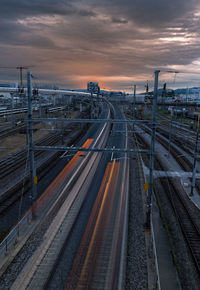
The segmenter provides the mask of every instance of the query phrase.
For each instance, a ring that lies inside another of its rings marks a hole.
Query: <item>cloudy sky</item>
[[[159,68],[162,72],[160,76],[160,84],[166,81],[169,87],[175,87],[200,86],[200,0],[194,0],[56,0],[1,0],[0,5],[0,66],[12,67],[34,65],[31,69],[38,78],[38,84],[50,82],[67,88],[85,88],[87,81],[99,81],[101,87],[111,89],[130,90],[135,83],[139,90],[143,90],[146,80],[152,83],[154,70]],[[17,70],[0,68],[0,82],[17,80],[18,76]],[[179,74],[165,73],[169,70],[179,70]]]

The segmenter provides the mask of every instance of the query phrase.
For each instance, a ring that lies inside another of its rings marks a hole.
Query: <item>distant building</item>
[[[10,87],[14,88],[18,88],[18,83],[16,82],[12,82],[14,83],[10,83]]]
[[[10,87],[10,85],[8,84],[0,84],[0,87]]]
[[[92,93],[97,94],[100,92],[100,89],[98,85],[98,82],[88,82],[87,85],[87,90]]]

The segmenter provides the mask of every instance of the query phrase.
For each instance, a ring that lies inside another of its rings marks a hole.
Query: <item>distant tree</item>
[[[166,97],[174,97],[175,95],[174,91],[173,90],[168,92],[167,91]]]

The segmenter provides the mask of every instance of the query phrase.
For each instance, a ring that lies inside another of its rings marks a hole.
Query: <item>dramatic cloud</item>
[[[172,69],[191,72],[179,76],[179,83],[183,85],[199,85],[197,76],[195,72],[199,73],[200,55],[200,6],[198,0],[171,0],[167,1],[161,0],[79,0],[60,0],[56,1],[50,0],[1,0],[0,21],[1,41],[0,39],[1,66],[35,65],[32,70],[45,82],[49,81],[70,88],[86,87],[86,81],[99,81],[102,86],[114,89],[120,89],[124,90],[131,87],[135,83],[139,84],[143,90],[145,80],[153,81],[153,73],[156,68],[164,71]],[[3,70],[0,79],[10,81],[18,77],[10,70]],[[169,81],[171,86],[175,86],[171,76],[161,73],[161,81]]]
[[[183,0],[167,0],[169,1],[161,0],[123,0],[125,1],[117,0],[95,0],[97,1],[90,0],[91,6],[92,4],[94,8],[96,4],[106,13],[108,12],[109,14],[116,15],[127,18],[139,25],[144,26],[150,27],[159,25],[160,26],[171,21],[180,17],[185,14],[189,11],[193,12],[198,4],[198,0],[189,0],[191,1]]]

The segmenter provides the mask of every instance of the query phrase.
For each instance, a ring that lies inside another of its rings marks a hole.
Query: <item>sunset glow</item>
[[[97,81],[104,87],[111,89],[125,89],[137,83],[139,88],[143,90],[145,81],[152,79],[152,75],[155,69],[165,70],[170,67],[183,67],[185,71],[191,70],[199,72],[199,64],[200,52],[199,48],[200,40],[200,11],[196,1],[182,1],[178,0],[165,2],[147,0],[139,1],[127,0],[123,1],[111,0],[61,1],[54,2],[45,0],[41,2],[38,0],[34,1],[1,0],[1,41],[0,45],[1,53],[1,66],[10,66],[33,65],[33,71],[43,83],[52,83],[64,88],[86,88],[87,81]],[[18,81],[18,75],[16,71],[1,71],[0,78],[2,82]],[[190,75],[184,76],[180,82],[184,85],[185,81],[190,82]],[[196,85],[191,78],[191,85]]]

